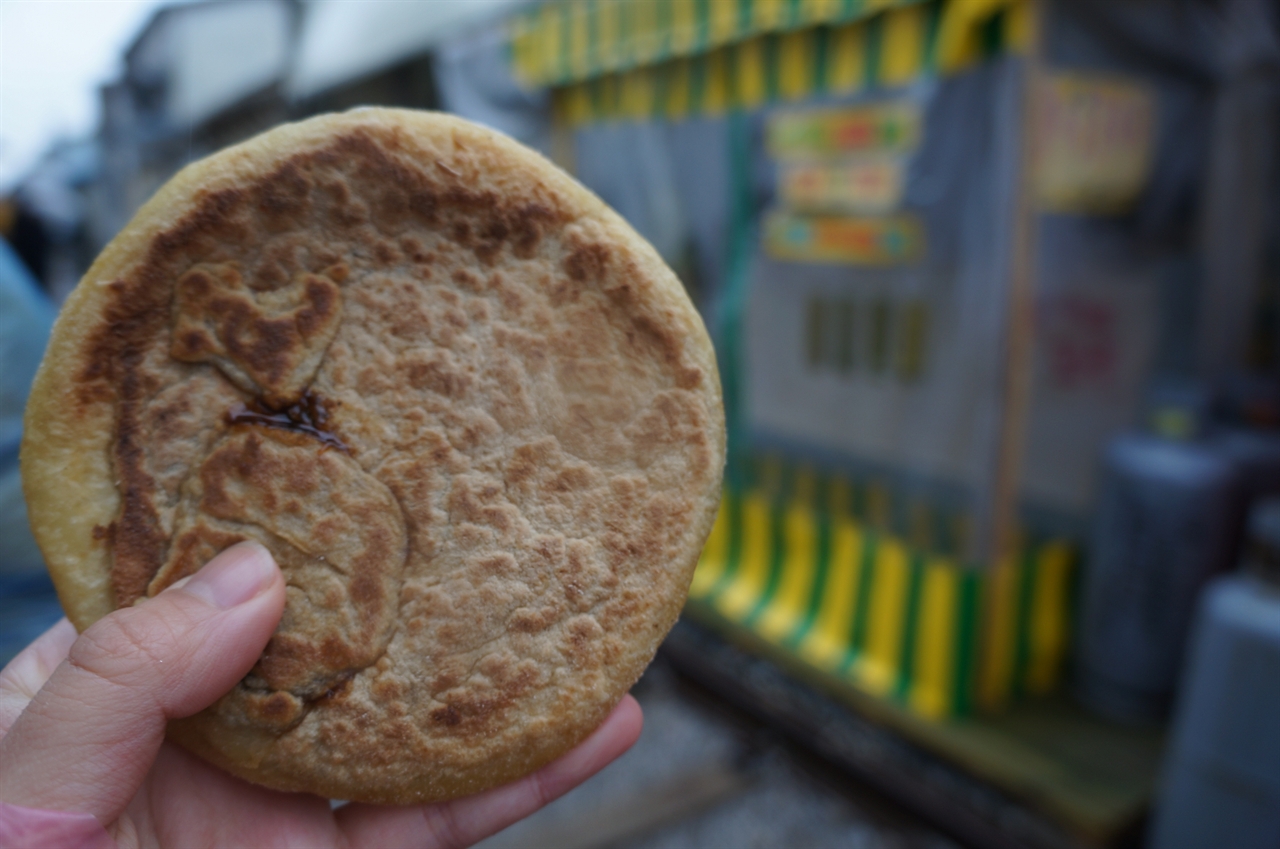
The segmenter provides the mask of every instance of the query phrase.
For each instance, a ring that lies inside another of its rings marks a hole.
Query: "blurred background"
[[[1257,0],[226,0],[203,2],[2,0],[0,11],[0,654],[5,660],[61,614],[26,522],[16,463],[23,403],[57,309],[97,253],[155,190],[185,164],[285,121],[371,104],[445,110],[490,125],[544,152],[622,213],[676,269],[712,333],[720,359],[731,442],[724,500],[681,621],[637,690],[648,719],[640,745],[595,781],[486,846],[1280,846],[1280,356],[1280,3]]]

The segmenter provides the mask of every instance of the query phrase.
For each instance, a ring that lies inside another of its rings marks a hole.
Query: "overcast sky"
[[[98,86],[118,76],[124,51],[156,8],[169,4],[164,0],[0,0],[0,192],[5,192],[25,172],[52,140],[60,136],[82,136],[93,131],[98,117]]]

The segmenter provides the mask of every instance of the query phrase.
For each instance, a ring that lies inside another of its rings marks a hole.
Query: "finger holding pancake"
[[[236,540],[254,539],[272,550],[290,586],[284,620],[256,667],[215,707],[171,727],[171,737],[236,774],[274,787],[375,802],[429,801],[470,793],[525,775],[570,748],[598,724],[640,673],[677,615],[717,504],[724,445],[718,380],[709,340],[679,283],[648,246],[597,199],[535,154],[496,134],[448,117],[396,110],[363,110],[286,126],[195,165],[175,178],[104,253],[65,307],[29,407],[23,465],[33,524],[72,620],[82,628],[103,611],[155,594]]]

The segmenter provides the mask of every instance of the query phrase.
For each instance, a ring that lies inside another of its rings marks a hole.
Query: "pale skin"
[[[79,636],[65,618],[29,646],[0,673],[0,800],[23,807],[93,814],[122,848],[140,846],[209,846],[458,847],[470,845],[526,816],[578,785],[627,750],[638,737],[642,722],[639,705],[627,695],[603,724],[578,747],[525,779],[471,797],[433,805],[400,808],[353,803],[334,810],[322,797],[271,791],[239,780],[163,740],[166,720],[192,715],[215,701],[251,668],[280,619],[286,590],[279,570],[263,548],[245,543],[225,551],[196,574],[146,602],[108,615]]]

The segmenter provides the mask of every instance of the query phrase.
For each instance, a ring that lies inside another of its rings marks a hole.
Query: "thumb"
[[[25,807],[93,814],[106,826],[116,819],[141,785],[162,743],[167,720],[192,715],[217,700],[252,668],[278,623],[285,601],[284,581],[269,552],[252,542],[225,550],[194,575],[139,605],[114,611],[80,635],[64,660],[0,742],[0,799]]]

